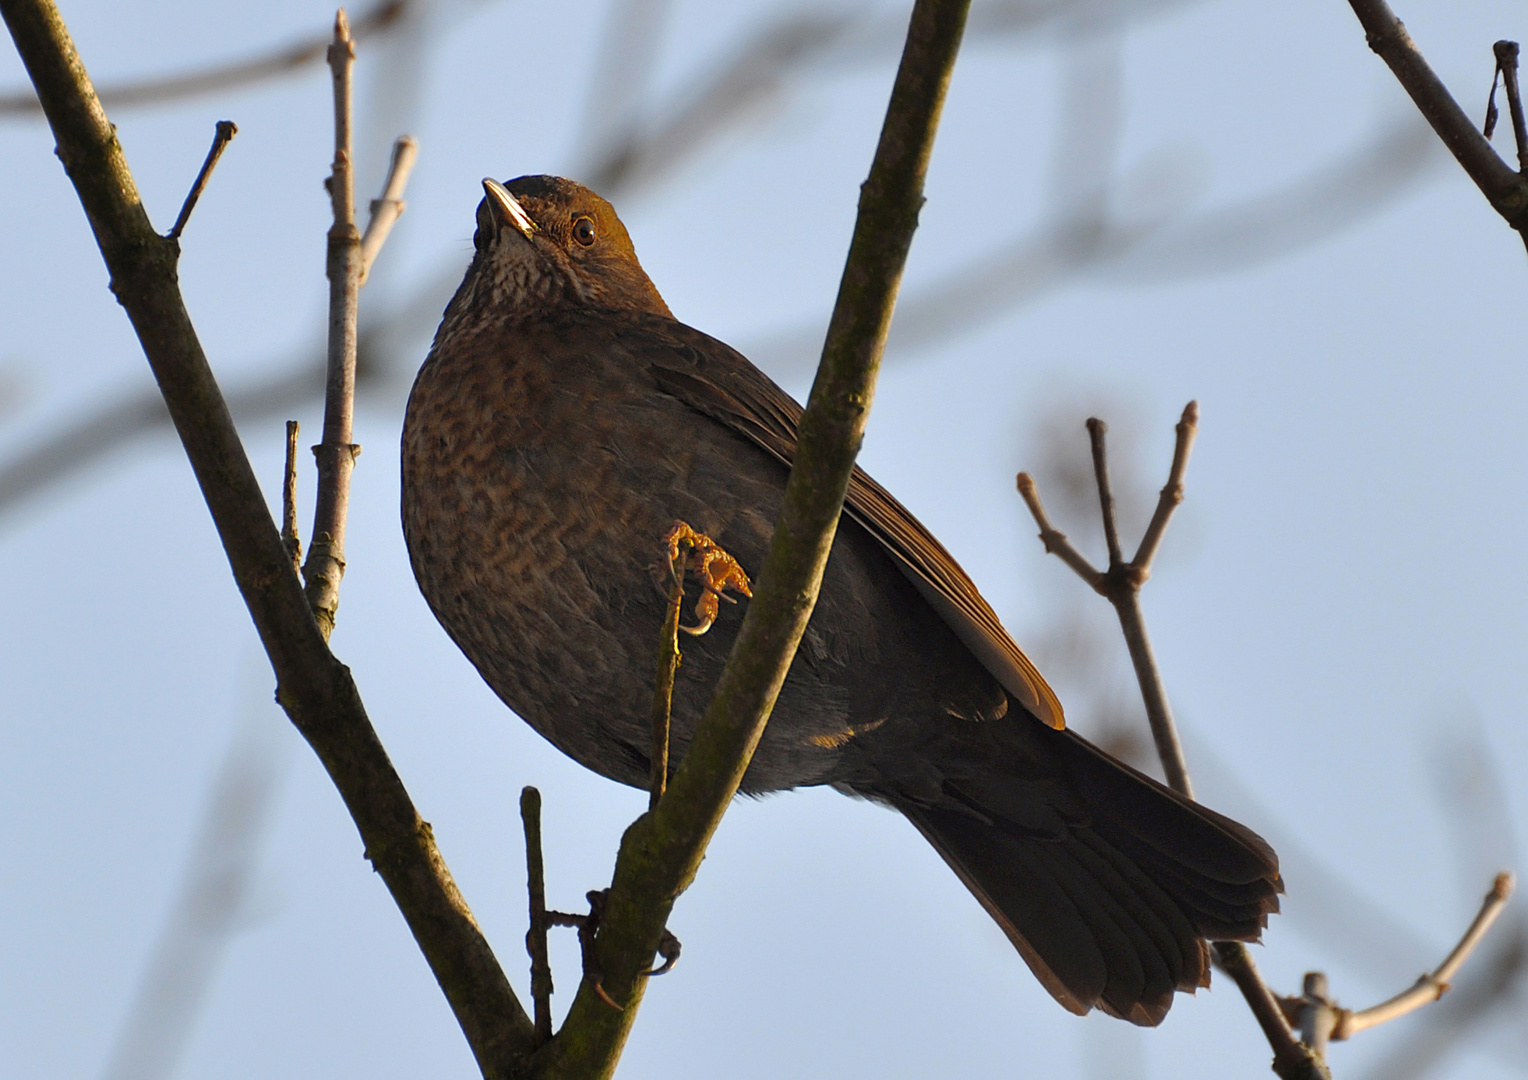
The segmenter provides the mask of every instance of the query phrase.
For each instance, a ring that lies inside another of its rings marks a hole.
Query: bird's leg
[[[681,630],[696,637],[711,629],[719,612],[719,601],[736,602],[724,592],[730,588],[748,597],[752,595],[748,576],[736,559],[704,534],[696,531],[683,521],[676,521],[665,537],[671,567],[679,559],[681,548],[686,550],[685,567],[696,571],[701,581],[702,593],[694,609],[698,622],[695,626],[680,626]]]
[[[588,914],[576,914],[554,911],[546,911],[548,925],[576,927],[578,931],[584,977],[588,979],[599,998],[612,1008],[619,1011],[623,1008],[607,994],[602,985],[603,975],[595,948],[595,940],[603,910],[606,894],[604,890],[591,890],[586,895],[590,908]]]

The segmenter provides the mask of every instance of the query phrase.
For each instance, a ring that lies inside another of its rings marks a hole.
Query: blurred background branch
[[[1167,152],[1121,174],[1116,158],[1124,116],[1121,35],[1133,24],[1189,0],[1152,0],[1074,5],[1033,0],[975,5],[969,44],[1017,49],[1041,34],[1057,38],[1063,61],[1048,207],[1033,230],[905,292],[888,346],[888,361],[905,362],[1045,294],[1094,278],[1126,286],[1235,271],[1297,252],[1364,218],[1413,187],[1441,156],[1422,122],[1413,115],[1380,127],[1336,159],[1248,201],[1194,212],[1189,209],[1201,180],[1191,159]],[[650,105],[650,78],[669,5],[661,0],[621,0],[612,5],[580,140],[582,165],[570,171],[617,203],[672,177],[702,150],[749,134],[754,116],[785,97],[818,95],[823,74],[869,64],[890,64],[899,44],[896,18],[866,7],[829,13],[787,12],[769,19],[672,100]],[[88,408],[35,442],[0,458],[0,521],[32,496],[106,460],[127,441],[164,429],[167,420],[156,394],[147,387]],[[423,342],[460,279],[463,263],[455,258],[380,315],[363,313],[357,393],[397,409]],[[229,404],[241,424],[270,420],[316,398],[321,386],[322,349],[315,343],[309,356],[276,355],[257,366],[271,375],[252,385],[228,387]],[[826,326],[826,312],[806,326],[778,330],[744,348],[756,362],[777,374],[809,372]],[[202,95],[240,84],[209,74],[123,90],[130,102],[154,102],[160,85],[196,85]],[[299,61],[275,68],[270,58],[233,64],[226,72],[263,71],[268,78],[322,58],[322,48],[308,43],[282,53]],[[364,24],[373,34],[431,14],[396,0],[369,11]],[[404,74],[425,70],[429,35],[418,33]]]
[[[1227,0],[976,0],[966,36],[969,54],[1040,66],[1052,92],[1022,102],[986,138],[1034,147],[1044,178],[1034,214],[1019,211],[1005,175],[954,253],[909,274],[887,352],[890,366],[933,369],[942,345],[979,336],[1027,305],[1107,291],[1124,300],[1166,283],[1216,285],[1226,274],[1277,274],[1446,173],[1436,136],[1411,112],[1387,112],[1310,143],[1306,153],[1222,193],[1211,191],[1210,168],[1225,169],[1221,135],[1196,122],[1189,141],[1160,141],[1136,87],[1143,50],[1187,16],[1232,10]],[[549,92],[583,97],[558,167],[622,203],[639,199],[656,214],[672,213],[694,194],[693,176],[740,161],[779,138],[780,119],[827,113],[847,86],[891,71],[905,18],[901,5],[864,3],[759,9],[751,19],[705,35],[695,29],[719,21],[675,0],[616,0],[563,39],[506,40],[503,63],[526,63],[524,49],[567,49],[589,37],[593,63],[567,66]],[[18,536],[45,512],[38,496],[77,493],[85,477],[128,468],[125,447],[168,431],[161,398],[146,381],[69,384],[46,410],[29,389],[75,360],[66,352],[17,354],[0,350],[0,528]],[[1189,717],[1189,755],[1208,802],[1256,824],[1280,851],[1293,894],[1280,922],[1385,990],[1422,972],[1443,946],[1394,914],[1413,911],[1409,896],[1372,889],[1361,872],[1330,852],[1329,838],[1287,823],[1292,814],[1262,807],[1230,766],[1218,766]],[[1400,1026],[1361,1076],[1437,1076],[1472,1049],[1511,1073],[1528,1070],[1528,921],[1511,907],[1449,996]],[[1116,630],[1081,610],[1092,597],[1052,588],[1043,564],[1034,590],[1046,615],[1042,630],[1021,639],[1062,691],[1076,725],[1116,753],[1151,767]],[[107,1075],[170,1075],[240,921],[201,923],[176,915],[136,1000]],[[1511,836],[1517,776],[1504,773],[1483,735],[1449,731],[1424,752],[1440,776],[1431,806],[1458,861],[1459,904],[1474,904],[1483,873],[1521,864]],[[447,59],[448,31],[504,7],[473,0],[397,0],[365,7],[352,22],[377,56],[365,131],[431,130],[415,118]],[[429,249],[403,271],[388,267],[388,301],[362,313],[357,379],[361,405],[392,417],[468,255],[464,239]],[[1037,473],[1057,522],[1092,519],[1092,474],[1076,454],[1078,417],[1100,411],[1116,417],[1114,485],[1124,529],[1138,527],[1151,506],[1151,485],[1129,470],[1143,455],[1130,434],[1150,411],[1124,388],[1100,404],[1067,389],[1025,417]],[[272,93],[321,64],[328,14],[316,15],[312,35],[279,33],[280,45],[240,45],[238,57],[120,80],[107,104],[149,116],[253,88]],[[256,355],[225,382],[230,406],[242,426],[273,424],[322,399],[323,351],[316,319],[309,346],[251,345]],[[781,378],[803,373],[819,347],[827,317],[768,306],[744,351]],[[1135,1031],[1089,1031],[1090,1065],[1102,1076],[1146,1075],[1146,1055]],[[24,131],[36,114],[34,97],[19,90],[0,95],[0,122]],[[218,867],[190,859],[184,895],[201,895]],[[1189,547],[1208,526],[1191,511],[1176,526]],[[1421,232],[1413,243],[1419,264],[1433,258],[1439,240]],[[244,802],[244,827],[258,832],[260,809]],[[1385,378],[1374,377],[1361,394],[1385,400]],[[498,105],[512,113],[536,103],[511,97]],[[489,72],[485,98],[508,77]]]

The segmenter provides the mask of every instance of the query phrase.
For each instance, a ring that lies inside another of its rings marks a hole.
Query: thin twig
[[[1273,1070],[1283,1080],[1332,1080],[1325,1064],[1313,1051],[1296,1040],[1287,1023],[1278,1002],[1263,981],[1248,949],[1240,942],[1217,942],[1214,947],[1221,968],[1235,982],[1274,1052]]]
[[[355,224],[351,141],[353,42],[343,8],[336,15],[333,41],[328,52],[333,79],[335,151],[331,174],[327,182],[333,210],[333,224],[328,233],[327,275],[330,287],[327,371],[323,439],[314,449],[319,479],[314,521],[304,573],[307,596],[326,639],[333,629],[340,585],[345,570],[344,545],[351,474],[359,448],[352,441],[358,298],[362,260],[360,236]]]
[[[1448,990],[1455,974],[1499,916],[1516,885],[1512,874],[1504,872],[1497,876],[1478,913],[1458,943],[1435,972],[1424,976],[1410,989],[1378,1005],[1355,1012],[1339,1009],[1332,1039],[1345,1040],[1360,1031],[1386,1022],[1437,1000]]]
[[[368,224],[361,241],[362,257],[360,284],[364,285],[375,260],[385,243],[394,225],[407,207],[402,198],[418,154],[418,144],[411,136],[405,135],[395,140],[388,173],[384,182],[382,195],[370,203]]]
[[[520,806],[525,839],[529,909],[529,927],[526,937],[526,944],[531,963],[530,973],[534,1020],[537,1043],[544,1043],[553,1038],[550,999],[553,992],[553,980],[548,957],[548,916],[545,899],[545,885],[541,830],[541,799],[538,789],[527,785],[522,791]]]
[[[1157,511],[1139,547],[1136,560],[1122,561],[1107,464],[1106,424],[1094,417],[1087,421],[1105,534],[1110,546],[1110,566],[1105,573],[1077,571],[1115,607],[1144,702],[1152,734],[1169,786],[1192,799],[1192,784],[1170,706],[1150,642],[1140,602],[1140,589],[1149,575],[1149,561],[1154,557],[1173,510],[1182,499],[1183,476],[1193,435],[1197,427],[1197,406],[1191,402],[1179,423],[1173,465]],[[1055,532],[1041,513],[1035,515],[1045,537],[1046,531]],[[1037,493],[1032,500],[1026,497],[1033,515],[1039,505]]]
[[[1040,536],[1046,552],[1057,556],[1091,587],[1101,594],[1105,594],[1105,576],[1092,565],[1070,542],[1066,536],[1051,524],[1041,502],[1036,485],[1028,473],[1020,472],[1017,477],[1017,489],[1040,529]]]
[[[1119,599],[1112,597],[1142,694],[1154,742],[1169,786],[1190,799],[1195,797],[1184,754],[1171,709],[1149,639],[1139,597],[1139,589],[1118,585],[1114,589]],[[1118,582],[1125,577],[1111,574],[1111,582]]]
[[[289,419],[286,423],[286,446],[283,489],[283,507],[282,542],[292,561],[294,572],[301,576],[301,545],[298,532],[297,495],[297,453],[299,429],[299,421]]]
[[[1157,507],[1131,563],[1144,575],[1148,575],[1172,515],[1186,495],[1183,481],[1192,447],[1197,434],[1199,412],[1197,401],[1190,401],[1185,408],[1175,429],[1176,439],[1173,459],[1166,485],[1162,488]]]
[[[1518,75],[1519,46],[1517,42],[1504,40],[1496,42],[1493,48],[1497,63],[1497,70],[1501,77],[1508,101],[1510,117],[1512,121],[1520,173],[1528,177],[1528,125],[1525,120]]]
[[[220,157],[237,132],[237,126],[231,121],[217,121],[213,141],[206,157],[187,195],[176,221],[167,235],[167,239],[178,241]]]
[[[1106,426],[1095,418],[1087,422],[1106,537],[1111,537],[1111,563],[1107,572],[1100,573],[1053,527],[1044,511],[1035,484],[1027,474],[1018,474],[1018,489],[1035,520],[1047,552],[1055,554],[1115,607],[1144,701],[1158,754],[1170,787],[1192,799],[1192,785],[1161,675],[1152,651],[1140,602],[1140,593],[1174,508],[1182,501],[1184,475],[1197,428],[1198,410],[1195,402],[1188,403],[1177,426],[1173,462],[1156,511],[1132,562],[1121,562],[1107,466]],[[1275,1053],[1274,1070],[1284,1080],[1330,1079],[1322,1060],[1296,1040],[1274,996],[1262,980],[1246,948],[1238,942],[1219,942],[1214,945],[1217,959],[1241,991]]]
[[[660,631],[655,686],[651,715],[652,735],[651,745],[649,810],[655,808],[665,792],[669,768],[670,728],[673,689],[681,658],[678,642],[683,591],[683,580],[687,559],[682,555],[669,563],[671,584],[663,623]]]
[[[1122,550],[1119,542],[1115,506],[1111,490],[1107,464],[1106,441],[1107,426],[1100,418],[1089,418],[1085,424],[1090,436],[1096,486],[1099,498],[1110,569],[1123,564]]]

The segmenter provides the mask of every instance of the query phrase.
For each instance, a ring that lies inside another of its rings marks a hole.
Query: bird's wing
[[[844,511],[882,543],[920,592],[972,652],[1019,702],[1049,727],[1065,727],[1062,705],[1039,671],[1003,628],[998,617],[951,555],[914,516],[870,476],[856,466],[850,481]],[[683,324],[654,319],[647,326],[654,331],[650,346],[636,349],[650,365],[661,390],[743,435],[790,467],[793,462],[802,407],[748,360],[728,346]]]

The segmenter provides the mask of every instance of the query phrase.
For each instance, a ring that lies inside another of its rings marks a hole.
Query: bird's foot
[[[662,933],[658,947],[658,953],[664,961],[661,965],[642,973],[644,977],[659,976],[667,973],[677,964],[682,950],[682,945],[678,938],[665,928]]]
[[[606,895],[605,890],[592,890],[585,894],[591,908],[587,914],[579,914],[554,911],[546,911],[547,920],[550,925],[576,927],[578,932],[584,978],[588,979],[597,996],[610,1007],[619,1011],[623,1008],[607,994],[603,986],[603,974],[595,946],[595,938],[603,912]]]
[[[664,538],[671,570],[677,574],[685,570],[697,571],[703,591],[693,610],[699,622],[693,626],[680,626],[681,630],[695,636],[705,634],[714,623],[719,613],[719,601],[737,602],[725,593],[728,588],[748,597],[752,595],[748,576],[736,559],[704,534],[696,531],[683,521],[676,521]],[[681,549],[685,553],[681,564]]]
[[[607,894],[605,890],[592,890],[585,894],[591,908],[587,914],[546,911],[548,925],[576,927],[578,932],[584,978],[588,979],[596,995],[611,1008],[621,1011],[623,1007],[608,995],[603,986],[603,974],[595,946],[595,939],[602,917]],[[643,978],[665,974],[677,964],[682,948],[680,940],[665,927],[659,942],[658,953],[664,960],[661,965],[640,973]]]

